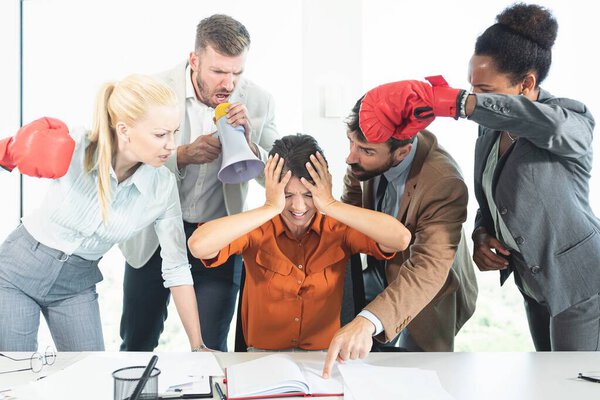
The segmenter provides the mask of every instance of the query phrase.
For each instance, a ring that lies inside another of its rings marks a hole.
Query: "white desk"
[[[600,352],[563,352],[561,353],[376,353],[369,355],[366,361],[374,365],[385,366],[421,368],[436,371],[444,388],[458,400],[507,399],[547,400],[558,399],[600,399],[600,384],[583,381],[576,379],[578,372],[600,371]],[[90,353],[60,353],[54,366],[50,367],[46,366],[40,374],[25,372],[0,375],[0,390],[6,387],[30,382],[41,376],[50,374],[86,357]],[[216,357],[223,368],[233,364],[266,355],[266,353],[216,353]],[[324,353],[289,353],[298,360],[324,360]],[[15,367],[9,360],[0,357],[0,372]],[[27,357],[31,353],[6,353],[12,356]]]

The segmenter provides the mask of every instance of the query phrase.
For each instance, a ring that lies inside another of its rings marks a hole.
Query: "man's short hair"
[[[309,135],[299,133],[294,135],[288,135],[276,140],[273,144],[272,148],[269,153],[270,156],[277,154],[285,160],[284,166],[282,172],[282,177],[288,170],[292,170],[292,176],[299,178],[303,177],[312,183],[313,181],[306,167],[306,162],[311,162],[310,157],[318,152],[325,157],[323,152],[315,138]]]
[[[359,115],[360,109],[364,96],[362,96],[356,103],[348,116],[345,121],[349,131],[355,133],[356,137],[359,141],[365,143],[369,143],[365,136],[360,127],[360,120]],[[412,138],[408,139],[401,140],[391,137],[386,141],[388,145],[390,153],[394,152],[397,148],[405,146],[414,142],[414,135]]]
[[[200,52],[210,45],[219,53],[231,57],[241,55],[250,45],[250,36],[245,26],[238,21],[227,15],[219,14],[215,14],[200,21],[197,26],[195,48],[196,52]]]

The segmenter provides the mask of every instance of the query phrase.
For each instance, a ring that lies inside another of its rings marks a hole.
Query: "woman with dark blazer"
[[[589,179],[591,175],[594,120],[585,104],[571,99],[555,97],[539,86],[548,74],[552,59],[552,49],[559,26],[550,12],[543,7],[519,3],[508,7],[497,16],[497,21],[478,37],[469,68],[469,77],[473,93],[449,87],[442,77],[428,77],[430,84],[419,81],[401,81],[380,86],[366,94],[361,110],[361,128],[366,131],[394,125],[400,130],[422,130],[437,116],[464,117],[479,123],[479,132],[475,153],[475,194],[479,205],[473,235],[475,261],[481,271],[500,270],[502,284],[513,271],[515,282],[523,295],[531,334],[536,350],[599,350],[600,335],[600,222],[589,205]]]

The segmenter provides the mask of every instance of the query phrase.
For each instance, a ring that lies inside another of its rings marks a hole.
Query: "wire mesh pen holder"
[[[145,370],[146,366],[133,366],[119,369],[113,372],[112,375],[114,379],[114,400],[128,400],[133,393]],[[138,399],[142,400],[158,399],[158,377],[161,372],[158,368],[154,367]]]

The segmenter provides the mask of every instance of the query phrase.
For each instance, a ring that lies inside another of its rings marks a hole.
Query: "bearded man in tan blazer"
[[[455,334],[474,312],[477,293],[477,283],[462,228],[467,216],[468,191],[458,166],[451,156],[438,145],[436,137],[427,130],[409,133],[393,127],[379,131],[378,137],[366,137],[359,125],[360,98],[347,120],[350,151],[346,161],[349,166],[344,182],[342,201],[355,205],[379,210],[396,216],[412,233],[412,242],[408,248],[383,265],[370,261],[363,275],[368,304],[353,320],[338,331],[331,342],[323,371],[325,378],[329,375],[333,362],[366,357],[370,350],[389,343],[413,351],[453,351]]]

